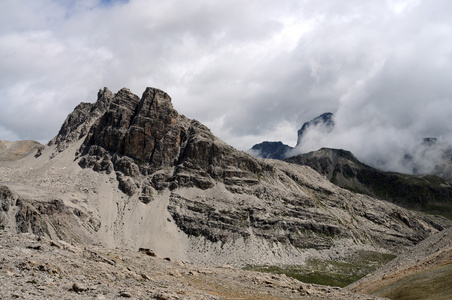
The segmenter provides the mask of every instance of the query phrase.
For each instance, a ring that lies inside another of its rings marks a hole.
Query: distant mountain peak
[[[254,145],[248,152],[253,155],[262,158],[273,159],[277,159],[281,160],[286,158],[291,155],[293,149],[297,148],[301,143],[303,138],[309,130],[315,127],[321,127],[325,129],[325,132],[330,132],[334,126],[333,113],[327,112],[309,121],[304,123],[297,133],[297,144],[294,148],[280,142],[273,142],[265,141],[261,143]]]
[[[300,130],[298,130],[298,134],[297,143],[296,147],[300,145],[304,136],[305,136],[309,129],[311,129],[314,127],[320,127],[324,128],[326,132],[330,132],[333,128],[335,124],[334,121],[334,114],[330,112],[326,112],[308,122],[305,122],[302,126]]]
[[[292,150],[293,148],[285,144],[284,145],[281,141],[273,142],[265,141],[261,143],[254,145],[249,151],[249,153],[255,156],[262,158],[273,159],[277,159],[281,160],[285,158],[289,150]]]

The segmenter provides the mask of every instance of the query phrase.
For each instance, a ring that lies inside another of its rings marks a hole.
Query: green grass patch
[[[386,263],[394,258],[395,255],[381,253],[369,251],[360,251],[351,256],[339,261],[313,259],[309,259],[305,265],[263,266],[248,266],[244,269],[262,272],[277,274],[283,274],[301,281],[307,283],[344,287],[356,281],[379,268]]]

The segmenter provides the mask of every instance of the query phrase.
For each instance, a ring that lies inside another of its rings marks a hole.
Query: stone
[[[175,269],[173,269],[169,271],[169,273],[171,276],[180,277],[182,276],[179,270]]]
[[[72,286],[72,290],[77,293],[80,293],[85,291],[88,290],[87,286],[85,284],[77,282],[75,282]]]
[[[153,250],[146,248],[139,248],[139,252],[143,252],[145,254],[149,256],[155,257],[157,256]]]
[[[119,296],[122,297],[126,298],[130,298],[134,297],[131,295],[133,294],[128,291],[120,291]]]
[[[151,280],[151,277],[148,275],[144,273],[140,273],[140,275],[143,279],[147,280]]]

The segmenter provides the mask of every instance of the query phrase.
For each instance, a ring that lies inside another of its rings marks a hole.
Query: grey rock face
[[[54,141],[60,146],[72,142],[74,137],[85,133],[86,137],[79,151],[80,166],[107,173],[116,172],[119,186],[129,197],[138,192],[141,193],[140,198],[143,202],[150,202],[155,191],[180,187],[197,187],[203,189],[211,188],[215,181],[230,181],[242,177],[249,180],[247,172],[259,173],[261,168],[254,158],[236,154],[233,148],[216,139],[208,128],[195,120],[190,120],[178,114],[172,107],[170,97],[162,91],[148,87],[141,99],[124,88],[115,95],[107,90],[98,96],[100,104],[92,104],[90,110],[94,112],[88,119],[91,125],[89,132],[86,131],[86,124],[80,123],[80,117],[85,116],[86,110],[80,111],[79,106],[68,118]],[[110,104],[106,108],[105,103]]]
[[[251,186],[243,182],[229,189],[236,191],[233,204],[225,205],[228,201],[215,193],[193,198],[184,198],[176,191],[171,195],[169,210],[178,226],[188,234],[196,236],[201,235],[213,242],[233,240],[239,238],[261,237],[267,240],[289,244],[299,248],[329,249],[339,239],[361,240],[365,243],[373,243],[392,251],[397,251],[426,237],[429,231],[436,232],[449,222],[441,219],[420,216],[386,203],[328,187],[313,186],[303,179],[308,169],[289,168],[282,164],[272,165],[273,170],[262,174],[261,180]],[[298,192],[288,187],[298,187]]]
[[[113,93],[106,88],[99,90],[97,100],[94,104],[90,103],[80,103],[66,119],[63,124],[57,136],[48,143],[49,146],[53,145],[57,145],[56,151],[60,152],[67,148],[68,144],[76,141],[85,136],[88,132],[94,121],[105,112],[110,102],[113,97]]]

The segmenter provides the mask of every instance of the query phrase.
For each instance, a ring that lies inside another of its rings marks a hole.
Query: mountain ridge
[[[302,143],[303,137],[308,133],[309,129],[320,127],[327,132],[330,132],[334,127],[334,114],[329,112],[322,114],[307,122],[303,123],[302,127],[297,131],[297,142],[295,147],[284,144],[280,141],[265,141],[258,144],[253,145],[251,149],[247,152],[257,157],[269,159],[276,159],[283,160],[293,155],[293,150],[297,149]]]
[[[410,209],[414,209],[435,214],[440,214],[452,219],[452,185],[447,181],[439,177],[431,175],[409,175],[392,172],[384,172],[369,166],[359,161],[351,152],[340,149],[323,148],[319,150],[299,155],[284,159],[288,162],[309,166],[324,176],[333,183],[341,187],[354,191],[389,201]]]

